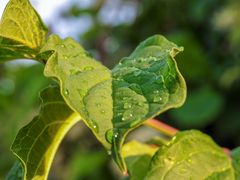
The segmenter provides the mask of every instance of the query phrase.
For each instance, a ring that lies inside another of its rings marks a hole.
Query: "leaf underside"
[[[62,95],[69,106],[74,110],[79,113],[85,122],[92,130],[101,143],[108,149],[112,146],[113,155],[119,166],[123,171],[127,169],[121,155],[121,149],[124,139],[128,132],[141,124],[146,120],[151,118],[170,108],[178,107],[183,104],[186,96],[186,87],[185,82],[178,70],[174,57],[183,48],[179,48],[174,44],[170,42],[162,36],[158,35],[149,38],[140,44],[130,56],[121,60],[119,64],[111,71],[89,56],[82,47],[71,38],[61,40],[57,35],[51,35],[46,44],[41,51],[43,53],[53,51],[46,64],[44,74],[49,77],[53,77],[57,79],[60,85]]]
[[[181,180],[191,179],[198,180],[207,179],[230,180],[234,180],[234,172],[232,167],[230,158],[226,155],[220,147],[216,145],[210,137],[196,130],[190,130],[177,133],[177,134],[171,141],[168,145],[160,147],[158,151],[154,156],[151,162],[147,175],[144,179],[151,180],[161,179],[168,180],[176,179]]]
[[[39,115],[34,118],[31,122],[20,130],[11,148],[11,149],[15,156],[19,159],[22,164],[24,168],[24,179],[30,180],[31,179],[46,179],[54,156],[59,145],[61,141],[70,128],[80,120],[80,117],[69,108],[61,97],[59,88],[55,87],[50,87],[41,92],[41,96],[42,104],[41,109]]]
[[[28,0],[10,0],[5,9],[2,18],[0,22],[0,62],[3,62],[9,60],[20,58],[35,58],[39,51],[43,43],[45,43],[45,39],[47,31],[47,29],[43,23],[41,19],[37,13],[31,5]]]

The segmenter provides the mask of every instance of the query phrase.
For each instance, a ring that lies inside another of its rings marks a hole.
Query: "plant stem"
[[[147,120],[144,124],[157,130],[163,134],[168,136],[173,137],[178,131],[178,130],[160,121],[153,119],[149,119],[151,120]]]
[[[164,123],[158,120],[152,119],[148,120],[144,123],[144,124],[157,130],[163,134],[169,136],[169,137],[173,137],[179,130]],[[223,147],[222,148],[225,153],[225,154],[229,155],[231,150],[227,148]]]

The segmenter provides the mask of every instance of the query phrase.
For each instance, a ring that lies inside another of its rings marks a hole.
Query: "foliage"
[[[140,43],[130,56],[123,58],[111,71],[92,57],[76,42],[70,38],[62,39],[53,34],[45,40],[47,31],[38,15],[27,0],[20,2],[16,0],[11,0],[6,8],[0,24],[0,43],[1,60],[5,61],[23,57],[37,60],[45,64],[44,73],[45,77],[52,77],[57,83],[56,87],[50,87],[41,92],[42,107],[38,116],[34,118],[31,122],[20,130],[12,146],[12,150],[21,163],[22,167],[17,163],[10,172],[8,179],[20,177],[18,171],[23,172],[23,179],[46,179],[55,153],[60,142],[72,126],[81,119],[89,128],[106,149],[111,151],[112,156],[122,172],[129,170],[131,179],[157,179],[162,178],[171,179],[176,176],[184,178],[192,177],[197,180],[201,175],[206,179],[234,179],[238,177],[239,166],[234,161],[233,166],[229,158],[218,145],[217,145],[206,135],[197,131],[178,132],[167,144],[154,147],[136,142],[123,145],[125,139],[128,133],[150,119],[169,109],[181,106],[185,100],[186,94],[186,86],[183,78],[179,71],[174,57],[183,49],[160,35],[153,36]],[[219,108],[210,108],[210,113],[202,117],[214,116],[219,111],[221,98],[210,91],[207,95],[212,96]],[[193,167],[186,164],[190,162],[194,162]],[[142,151],[136,151],[136,147],[141,147]],[[193,171],[200,175],[195,177]],[[206,162],[208,171],[204,169]],[[234,150],[233,157],[237,154]],[[176,111],[175,116],[179,116]],[[25,15],[26,10],[29,14]]]

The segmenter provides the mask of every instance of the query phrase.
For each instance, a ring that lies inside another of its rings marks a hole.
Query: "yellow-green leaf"
[[[41,92],[42,106],[39,115],[34,118],[31,122],[20,130],[11,148],[15,156],[19,159],[22,164],[24,168],[24,179],[28,180],[37,179],[45,180],[47,178],[50,167],[57,149],[61,141],[71,127],[77,123],[81,118],[69,108],[61,97],[59,88],[54,87],[50,87]]]
[[[110,148],[110,144],[105,140],[105,134],[107,130],[112,129],[112,119],[113,115],[112,110],[112,103],[111,72],[104,66],[89,56],[81,46],[71,38],[68,38],[62,41],[57,35],[51,35],[41,52],[54,51],[54,52],[47,61],[44,72],[45,75],[51,77],[56,77],[59,82],[61,89],[61,93],[69,106],[80,114],[84,121],[91,129],[101,143],[108,149]]]
[[[208,136],[196,130],[190,130],[177,133],[175,137],[173,137],[169,144],[161,146],[157,152],[154,156],[152,160],[146,177],[144,178],[147,180],[157,180],[161,179],[168,180],[174,180],[172,179],[183,180],[189,179],[198,180],[208,179],[210,180],[214,179],[221,180],[234,180],[234,173],[230,158],[226,155],[222,149]]]
[[[5,9],[2,18],[0,22],[0,62],[8,60],[19,58],[34,58],[38,54],[39,50],[45,41],[47,30],[41,19],[28,0],[10,0]]]

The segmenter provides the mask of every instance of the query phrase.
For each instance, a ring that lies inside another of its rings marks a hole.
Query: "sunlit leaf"
[[[80,117],[75,113],[66,105],[61,96],[58,88],[54,87],[50,87],[41,92],[42,105],[41,110],[39,116],[37,116],[27,125],[20,130],[11,148],[14,154],[21,162],[24,169],[24,179],[46,179],[54,156],[59,145],[61,141],[70,128],[80,120]]]
[[[68,105],[78,112],[85,122],[92,130],[95,135],[104,146],[109,149],[110,145],[105,138],[105,134],[107,130],[112,129],[113,105],[112,100],[111,73],[108,69],[92,58],[88,56],[84,49],[76,42],[73,39],[69,38],[62,40],[56,35],[51,35],[48,40],[42,51],[43,52],[54,50],[54,52],[49,58],[45,67],[44,74],[51,77],[56,77],[60,83],[62,95],[66,101]]]
[[[47,33],[47,29],[38,15],[31,5],[28,0],[10,0],[6,7],[2,18],[0,22],[0,62],[3,61],[10,60],[18,58],[34,58],[37,54],[40,48],[45,41],[46,33]]]
[[[44,71],[46,76],[55,77],[60,83],[62,95],[70,107],[77,111],[105,147],[109,148],[111,143],[114,158],[122,170],[126,170],[124,162],[121,156],[121,147],[128,132],[141,124],[146,120],[155,116],[168,109],[181,106],[185,100],[186,92],[186,86],[183,78],[178,70],[174,57],[183,48],[178,48],[176,45],[159,35],[154,36],[141,43],[129,57],[122,59],[120,63],[111,71],[89,56],[80,45],[70,38],[63,40],[53,34],[48,40],[41,52],[44,53],[54,51],[48,60]]]
[[[161,146],[151,161],[149,170],[145,179],[150,180],[159,180],[157,179],[171,180],[176,179],[180,180],[193,179],[203,179],[234,180],[234,172],[232,167],[230,158],[227,156],[219,146],[215,144],[213,140],[208,136],[198,131],[194,130],[178,132],[168,145]]]
[[[112,149],[115,154],[115,158],[121,169],[125,169],[123,160],[121,158],[121,147],[125,137],[129,131],[134,129],[146,120],[156,116],[161,113],[171,108],[175,108],[182,105],[186,96],[186,87],[185,82],[177,67],[174,57],[177,53],[183,50],[162,36],[158,35],[149,38],[140,44],[130,56],[122,59],[118,65],[112,70],[113,82],[112,86],[113,90],[113,127],[114,125],[113,134],[113,145]]]

